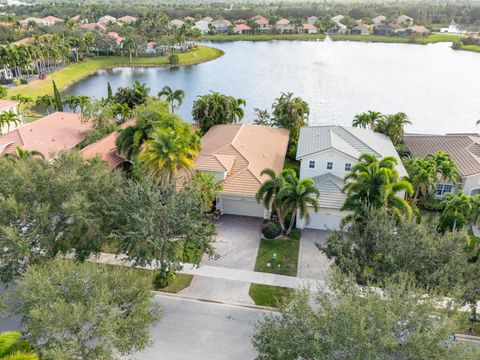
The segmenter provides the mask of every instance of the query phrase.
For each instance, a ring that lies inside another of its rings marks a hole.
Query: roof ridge
[[[250,162],[246,157],[242,151],[235,145],[235,141],[236,141],[238,136],[240,133],[240,132],[244,130],[247,124],[238,124],[240,125],[239,129],[232,140],[231,145],[247,163],[246,169],[248,169],[253,176],[261,183],[261,178],[256,176],[250,169]]]
[[[24,138],[21,131],[21,127],[19,127],[15,129],[11,132],[16,131],[17,131],[19,135],[22,145],[23,147],[25,144]]]
[[[379,153],[369,145],[357,136],[347,129],[347,127],[342,125],[338,125],[338,126],[347,132],[356,139],[372,151],[372,153],[376,154],[377,156],[381,156],[381,154]],[[372,130],[371,129],[372,133],[377,134],[379,134]],[[362,152],[356,149],[358,151],[361,153]],[[353,147],[350,143],[349,145]],[[352,128],[354,127],[350,127],[348,128]]]

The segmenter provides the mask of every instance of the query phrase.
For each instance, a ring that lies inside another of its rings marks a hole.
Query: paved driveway
[[[318,249],[315,244],[317,243],[322,244],[326,243],[328,232],[326,231],[308,229],[304,229],[302,232],[302,236],[300,242],[299,260],[298,269],[298,277],[303,278],[322,280],[326,280],[328,276],[329,266],[329,261],[325,254]]]

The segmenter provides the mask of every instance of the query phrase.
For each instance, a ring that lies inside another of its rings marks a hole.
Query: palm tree
[[[162,90],[158,93],[158,97],[160,98],[164,96],[165,96],[167,101],[170,105],[171,109],[171,112],[174,113],[175,106],[175,102],[177,102],[178,107],[182,105],[185,96],[185,92],[181,89],[178,89],[174,91],[168,86],[164,86]]]
[[[134,62],[133,61],[132,56],[133,51],[134,53],[135,45],[134,40],[130,37],[129,37],[125,39],[122,44],[122,48],[126,50],[129,54],[130,59],[130,63]]]
[[[76,113],[76,111],[80,104],[80,100],[78,96],[74,95],[69,95],[66,97],[65,104],[67,104],[74,113]]]
[[[181,129],[163,128],[157,128],[152,135],[150,140],[145,143],[145,148],[140,154],[140,159],[149,171],[155,178],[159,179],[160,185],[163,189],[167,188],[174,180],[179,169],[184,169],[187,173],[192,171],[194,166],[194,159],[200,148],[200,140],[198,136],[185,126]]]
[[[39,360],[38,355],[32,352],[30,346],[27,341],[23,340],[21,337],[22,335],[18,332],[4,332],[0,334],[0,359],[9,360]]]
[[[427,198],[432,194],[432,191],[435,187],[435,183],[437,179],[437,167],[436,162],[431,159],[427,159],[408,157],[403,159],[403,162],[406,168],[409,175],[408,179],[412,184],[414,186],[415,192],[413,200],[415,202],[420,194]]]
[[[457,193],[458,194],[447,193],[442,201],[443,206],[444,204],[444,209],[442,213],[443,222],[447,222],[449,219],[453,219],[452,230],[454,231],[461,227],[471,219],[473,218],[472,213],[474,209],[474,203],[472,197],[465,194],[461,192]]]
[[[21,147],[17,146],[15,152],[16,153],[10,153],[3,155],[7,158],[18,159],[34,158],[38,158],[44,160],[45,156],[40,152],[35,150],[30,150],[32,151],[22,149]]]
[[[455,183],[459,181],[460,177],[455,161],[451,157],[450,155],[442,151],[438,151],[438,152],[434,154],[430,154],[426,156],[426,159],[434,161],[436,163],[437,177],[439,182],[446,181],[451,181]]]
[[[350,215],[345,218],[344,223],[351,221],[356,218],[361,218],[364,213],[365,209],[385,207],[389,211],[400,217],[409,217],[414,213],[409,203],[396,194],[405,191],[410,197],[414,192],[411,183],[406,180],[399,180],[399,175],[395,168],[398,163],[395,157],[387,156],[379,161],[373,154],[365,153],[359,157],[359,162],[352,167],[351,171],[345,178],[346,184],[343,190],[346,195],[346,199],[344,204],[342,210],[352,211],[354,215]]]
[[[193,188],[197,189],[200,197],[204,205],[206,212],[210,211],[213,207],[213,203],[217,196],[223,189],[222,182],[216,181],[214,173],[196,172],[195,176],[192,178],[190,183]]]
[[[7,133],[8,131],[9,133],[11,124],[13,124],[17,126],[21,124],[21,120],[19,116],[14,112],[10,110],[0,114],[0,134],[2,133],[2,129],[6,126],[7,126]]]
[[[412,125],[406,114],[402,112],[397,113],[392,115],[385,115],[380,118],[374,125],[373,131],[381,133],[389,137],[395,146],[401,144],[403,140],[404,131],[405,125]]]
[[[300,128],[308,124],[308,117],[310,113],[309,107],[307,103],[299,97],[293,97],[293,93],[289,92],[290,93],[282,93],[280,97],[275,100],[272,106],[272,124],[273,126],[286,129],[290,131],[290,144],[297,145],[300,129]]]
[[[382,116],[380,112],[377,112],[369,110],[368,112],[362,113],[355,115],[354,119],[352,122],[352,126],[354,127],[358,127],[366,129],[368,128],[372,129],[374,128],[376,123],[380,120]]]
[[[48,115],[49,113],[49,108],[54,106],[55,102],[55,100],[53,96],[47,94],[38,97],[35,102],[35,105],[39,107],[45,107],[47,112]]]
[[[283,208],[287,210],[291,214],[289,227],[286,232],[286,236],[290,234],[293,228],[297,214],[297,212],[300,219],[305,219],[308,225],[310,219],[309,206],[312,206],[316,213],[318,210],[318,200],[320,193],[312,179],[306,178],[299,181],[296,175],[284,178],[288,181],[284,181],[277,196]]]

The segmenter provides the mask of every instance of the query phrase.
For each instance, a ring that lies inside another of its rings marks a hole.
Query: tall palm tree
[[[341,210],[353,211],[353,215],[347,216],[344,222],[348,222],[357,218],[361,218],[366,208],[379,208],[384,207],[389,211],[400,217],[410,217],[413,213],[411,205],[397,194],[404,191],[410,196],[414,193],[411,183],[406,180],[399,180],[399,175],[395,168],[398,163],[396,158],[389,156],[378,160],[373,154],[365,153],[359,157],[359,162],[352,167],[351,171],[345,178],[346,183],[343,190],[346,195],[346,200]]]
[[[438,152],[434,154],[430,154],[426,156],[426,159],[434,161],[436,164],[436,166],[438,181],[450,181],[455,183],[459,181],[460,175],[457,167],[455,162],[450,155],[442,151],[438,151]]]
[[[272,125],[276,127],[287,129],[290,131],[290,144],[297,144],[298,140],[300,128],[308,124],[308,119],[310,112],[308,103],[299,97],[294,97],[293,93],[289,92],[290,93],[282,93],[280,97],[276,98],[272,107]]]
[[[131,63],[133,62],[132,55],[134,51],[135,47],[135,45],[134,40],[130,37],[129,37],[125,39],[122,44],[122,49],[124,49],[128,52],[130,60],[130,64]]]
[[[161,98],[165,96],[167,101],[170,105],[171,109],[171,112],[174,113],[175,106],[175,102],[176,102],[178,107],[182,105],[185,96],[185,92],[181,89],[178,89],[174,91],[168,86],[164,86],[160,92],[158,93],[158,97]]]
[[[474,203],[472,197],[465,194],[461,192],[455,194],[447,193],[442,201],[444,208],[442,215],[443,218],[453,218],[453,222],[452,229],[454,231],[461,227],[468,222],[473,218]]]
[[[355,115],[354,119],[352,122],[352,126],[354,127],[358,127],[366,129],[369,128],[369,129],[373,129],[376,123],[380,120],[382,116],[380,112],[373,111],[369,110],[370,111],[366,112]]]
[[[413,201],[416,202],[420,194],[426,198],[428,198],[432,193],[432,191],[435,187],[435,183],[437,179],[437,166],[435,161],[431,159],[426,159],[411,157],[407,157],[402,160],[409,174],[408,179],[412,184],[415,190]]]
[[[398,112],[398,113],[390,115],[385,115],[380,118],[374,125],[373,131],[381,133],[389,137],[395,146],[401,144],[403,140],[404,130],[406,125],[412,125],[408,118],[406,114],[402,112]]]
[[[150,138],[145,144],[145,148],[140,154],[140,159],[152,175],[159,180],[161,187],[165,189],[173,182],[180,168],[188,172],[192,171],[194,167],[194,159],[200,148],[200,140],[198,136],[191,131],[189,127],[183,127],[183,129],[161,128],[157,128]]]
[[[18,332],[4,332],[0,334],[0,359],[9,360],[39,360],[38,355],[32,352],[30,346],[27,341],[23,340],[21,337],[22,335]]]
[[[291,176],[284,178],[288,181],[284,181],[277,195],[282,206],[285,209],[291,214],[289,227],[286,232],[286,236],[290,234],[294,226],[297,214],[297,212],[300,219],[305,219],[308,225],[310,219],[309,206],[313,207],[314,211],[317,212],[319,204],[318,200],[320,193],[312,179],[306,178],[299,181],[295,173],[295,176]]]

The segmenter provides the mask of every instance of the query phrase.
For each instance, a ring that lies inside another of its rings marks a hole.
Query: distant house
[[[18,109],[19,102],[17,101],[12,100],[0,99],[0,113],[11,111],[15,114],[21,118],[20,113]],[[3,128],[0,124],[0,134],[4,134],[8,132],[12,131],[22,124],[11,124],[9,125],[4,125]]]
[[[218,196],[216,202],[216,208],[224,214],[258,217],[263,218],[269,218],[269,211],[264,208],[263,204],[256,201],[255,196],[260,187],[267,177],[260,173],[266,168],[272,168],[277,174],[283,169],[289,138],[288,130],[265,126],[246,124],[235,124],[233,125],[217,125],[208,130],[201,140],[201,149],[195,160],[195,167],[196,171],[213,174],[217,181],[221,182],[223,189]],[[177,186],[182,187],[188,177],[183,171],[178,173]]]
[[[353,28],[352,27],[351,34],[362,35],[369,35],[370,31],[370,27],[366,24],[361,24],[357,26]]]
[[[104,23],[85,23],[87,24],[83,24],[79,27],[81,28],[88,31],[100,30],[104,31],[108,28],[107,27]]]
[[[422,157],[442,151],[448,154],[452,157],[456,164],[461,177],[461,181],[458,185],[447,181],[436,184],[436,197],[442,198],[447,192],[454,192],[460,189],[467,195],[472,195],[480,194],[480,134],[459,134],[435,135],[421,135],[405,134],[404,141],[411,155],[415,157]]]
[[[448,28],[441,28],[440,31],[442,33],[448,33],[455,34],[460,33],[460,31],[456,24],[454,20],[452,20]]]
[[[88,159],[98,156],[106,162],[110,168],[114,169],[121,168],[125,169],[129,167],[124,156],[117,153],[115,142],[119,132],[115,132],[110,134],[104,138],[96,142],[91,144],[80,150],[80,154],[83,158]],[[135,120],[129,120],[120,125],[120,129],[124,129],[135,124]]]
[[[81,15],[76,15],[72,17],[71,16],[71,20],[73,20],[75,22],[80,22],[81,18]]]
[[[171,27],[175,27],[179,28],[183,26],[185,22],[181,20],[177,19],[176,19],[169,21],[169,24]]]
[[[27,27],[30,23],[34,23],[38,26],[49,26],[47,22],[43,19],[36,17],[29,17],[25,19],[20,21],[21,26],[23,27]]]
[[[99,24],[106,24],[113,23],[117,22],[117,19],[115,17],[108,15],[102,17],[96,22]]]
[[[117,44],[118,45],[122,44],[125,39],[126,38],[121,37],[118,33],[114,32],[109,32],[107,35],[114,40]]]
[[[410,17],[406,15],[400,15],[397,19],[397,23],[399,24],[407,27],[413,25],[414,21],[413,18]]]
[[[43,19],[45,22],[47,26],[52,26],[56,24],[63,23],[63,20],[57,17],[53,16],[46,16],[48,17],[44,17]]]
[[[366,129],[352,127],[331,125],[333,126],[310,126],[301,128],[296,158],[300,163],[300,179],[311,178],[315,183],[320,192],[319,205],[319,211],[315,213],[313,208],[309,208],[310,220],[308,224],[302,219],[297,219],[297,227],[302,228],[323,229],[339,229],[341,221],[348,213],[341,211],[345,201],[346,197],[342,190],[345,184],[344,178],[358,161],[359,156],[363,153],[369,153],[374,155],[379,159],[388,156],[394,156],[398,161],[397,169],[400,177],[406,176],[407,173],[390,139],[385,135]]]
[[[298,33],[305,34],[317,34],[318,32],[318,30],[316,26],[310,23],[306,23],[304,24],[303,24],[297,28],[298,32]]]
[[[266,20],[268,19],[261,15],[257,15],[252,18],[250,19],[254,21],[261,20]]]
[[[346,34],[348,33],[348,29],[346,25],[345,25],[340,22],[334,21],[335,26],[326,30],[330,34]]]
[[[190,16],[188,16],[184,18],[184,21],[189,22],[194,22],[195,20],[196,19]]]
[[[374,26],[373,33],[374,35],[383,36],[393,36],[395,31],[392,26],[388,24],[381,24],[383,25]]]
[[[406,29],[407,32],[411,34],[415,34],[417,35],[424,36],[428,35],[429,31],[425,26],[413,25]]]
[[[389,25],[393,30],[393,34],[396,36],[404,37],[409,35],[409,33],[406,28],[401,25],[396,23],[389,24]]]
[[[145,52],[150,54],[152,53],[156,53],[157,42],[151,41],[147,43],[145,50]]]
[[[193,27],[201,31],[202,34],[208,34],[209,32],[209,25],[210,23],[206,21],[202,20],[198,21],[197,21]]]
[[[387,18],[385,16],[381,15],[374,17],[372,20],[373,25],[376,26],[383,24],[386,20]]]
[[[234,25],[247,24],[246,20],[242,19],[238,19],[233,22]]]
[[[333,17],[330,19],[334,22],[339,23],[344,19],[344,16],[342,15],[338,15]]]
[[[215,32],[218,34],[228,34],[232,26],[232,23],[229,21],[225,19],[219,19],[214,21],[213,20],[212,24],[215,29]]]
[[[118,18],[118,22],[124,23],[127,24],[131,24],[136,22],[137,20],[138,19],[134,17],[129,15],[128,15]]]
[[[307,22],[310,24],[311,24],[315,25],[319,20],[319,18],[315,16],[311,16],[307,18]]]
[[[91,123],[84,122],[79,114],[63,112],[56,112],[31,123],[26,124],[4,135],[0,136],[0,155],[8,153],[14,153],[17,146],[29,151],[39,151],[48,159],[52,159],[61,151],[70,149],[74,147],[84,140],[84,132],[92,127]]]
[[[257,27],[258,31],[262,32],[266,32],[271,31],[272,27],[267,19],[263,17],[260,18],[253,21],[259,26]]]
[[[252,32],[252,30],[248,25],[244,24],[239,24],[234,27],[233,32],[236,34],[251,34]]]
[[[289,20],[285,19],[281,19],[276,22],[275,27],[276,31],[282,34],[290,34],[294,32],[295,28],[294,26]]]
[[[208,23],[211,23],[213,20],[213,18],[208,16],[202,19],[202,20]]]

